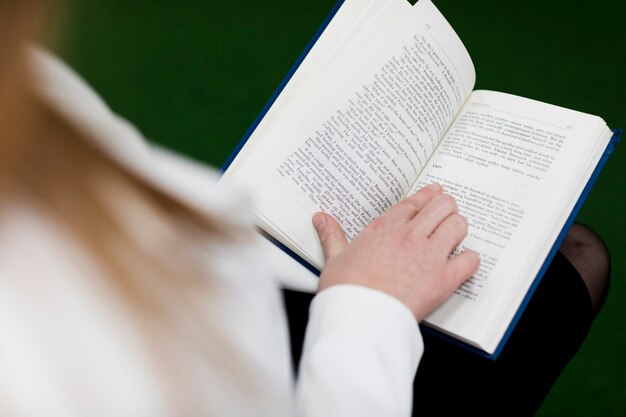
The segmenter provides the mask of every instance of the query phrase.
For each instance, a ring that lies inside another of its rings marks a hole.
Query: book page
[[[426,320],[430,323],[470,339],[484,337],[499,340],[533,280],[610,138],[610,132],[600,118],[530,100],[496,92],[476,91],[472,95],[414,186],[413,190],[432,182],[438,182],[457,200],[461,214],[468,218],[469,234],[457,250],[469,248],[481,253],[481,267],[477,274],[457,291],[453,298]],[[488,328],[497,327],[497,336],[487,336]]]
[[[258,144],[263,142],[263,138],[269,136],[274,126],[282,124],[283,120],[288,120],[293,106],[297,107],[301,101],[311,90],[316,88],[335,64],[339,64],[346,57],[354,40],[358,40],[362,32],[375,20],[380,19],[381,10],[386,10],[385,3],[393,0],[346,0],[341,6],[321,35],[291,78],[262,119],[235,159],[225,176],[229,177],[245,163],[248,157],[253,154]]]
[[[314,212],[324,210],[335,215],[351,238],[406,193],[470,93],[475,77],[471,61],[461,42],[441,15],[428,0],[421,0],[415,7],[402,0],[390,0],[381,4],[380,9],[368,19],[366,28],[353,29],[360,36],[349,40],[350,48],[334,47],[343,54],[326,60],[328,66],[316,72],[319,77],[303,83],[301,91],[284,108],[286,113],[264,129],[262,138],[256,137],[254,151],[245,153],[245,162],[226,175],[227,181],[250,191],[254,197],[253,203],[262,227],[320,269],[323,264],[323,254],[310,220]]]

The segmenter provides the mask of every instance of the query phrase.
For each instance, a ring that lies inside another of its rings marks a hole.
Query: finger
[[[318,212],[313,217],[313,224],[317,232],[323,249],[325,260],[328,261],[342,251],[342,250],[348,243],[348,241],[342,227],[333,216],[322,212]]]
[[[430,237],[431,242],[437,247],[445,249],[445,253],[449,253],[464,239],[467,234],[468,228],[468,224],[466,218],[456,212],[446,218],[435,230]]]
[[[480,264],[480,258],[477,252],[469,250],[465,250],[449,261],[446,267],[448,271],[446,275],[450,281],[450,285],[454,288],[458,287],[464,282],[474,275],[478,271]]]
[[[405,198],[388,210],[387,214],[391,216],[396,216],[405,222],[411,219],[430,201],[443,192],[443,189],[441,185],[434,183],[422,188],[413,194]]]
[[[413,225],[414,232],[422,236],[430,236],[441,223],[449,216],[458,212],[458,207],[454,198],[448,195],[444,194],[437,196],[427,203],[411,221]]]

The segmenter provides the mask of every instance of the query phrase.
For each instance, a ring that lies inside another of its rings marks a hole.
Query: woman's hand
[[[320,277],[319,291],[338,284],[356,284],[379,290],[395,297],[408,306],[419,322],[450,296],[466,280],[479,269],[479,255],[471,251],[464,251],[449,261],[448,256],[467,234],[467,220],[460,215],[455,201],[451,196],[444,194],[441,185],[433,184],[424,188],[390,208],[386,213],[372,221],[353,241],[349,243],[341,226],[330,214],[318,213],[313,217],[313,223],[317,231],[324,250],[326,265]]]

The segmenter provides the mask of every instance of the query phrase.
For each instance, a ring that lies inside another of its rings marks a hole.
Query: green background
[[[232,0],[220,2],[184,0],[89,0],[67,3],[60,25],[60,40],[53,48],[93,85],[113,109],[137,125],[147,137],[211,165],[219,166],[239,141],[334,4],[334,0],[299,1],[273,0],[260,2]],[[494,1],[480,0],[472,1],[434,0],[461,37],[475,62],[478,88],[492,89],[528,97],[602,116],[611,127],[626,127],[626,107],[625,92],[626,36],[621,26],[626,10],[626,1],[616,0],[592,3],[560,0]],[[596,229],[606,241],[614,259],[611,294],[580,353],[566,369],[540,411],[540,416],[626,416],[626,259],[620,252],[626,247],[626,212],[625,185],[626,149],[618,149],[606,167],[578,219]]]

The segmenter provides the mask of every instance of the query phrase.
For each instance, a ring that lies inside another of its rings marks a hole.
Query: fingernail
[[[430,184],[429,187],[432,191],[436,192],[440,192],[443,191],[443,187],[440,184],[436,183],[432,183],[434,184]]]
[[[319,212],[315,214],[314,215],[312,221],[315,228],[319,230],[320,228],[324,226],[326,221],[325,218],[324,214],[320,212]]]

